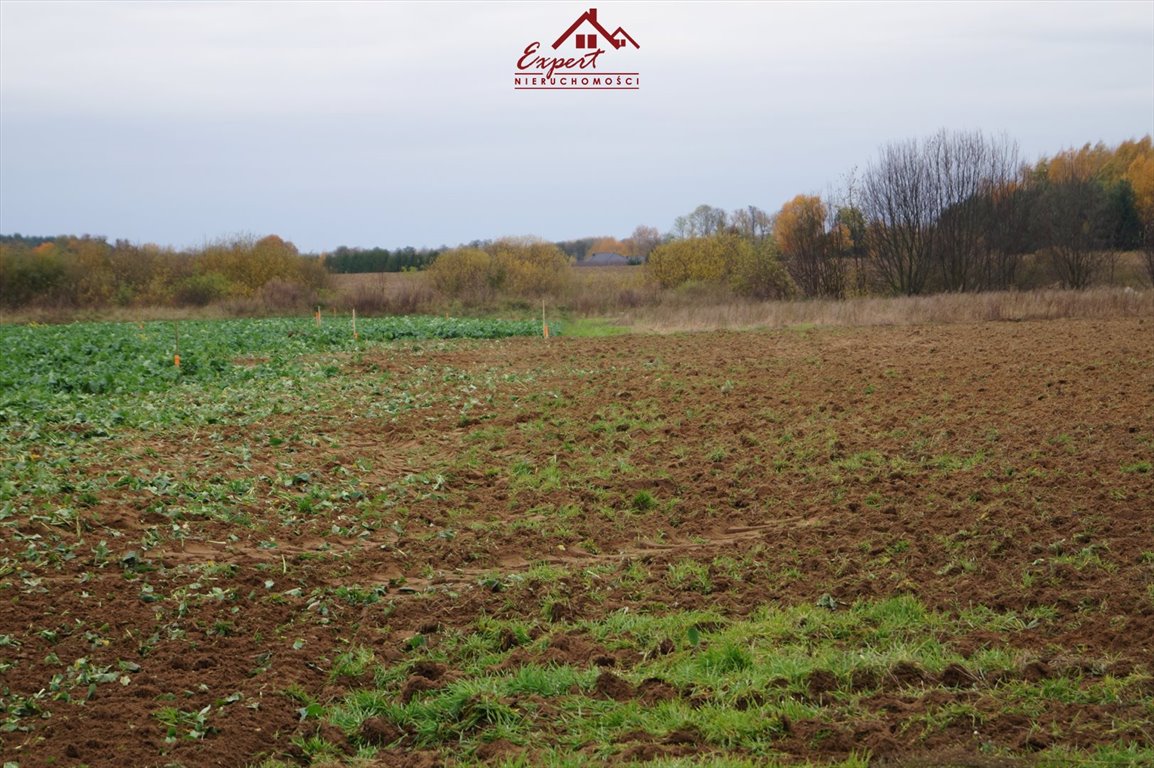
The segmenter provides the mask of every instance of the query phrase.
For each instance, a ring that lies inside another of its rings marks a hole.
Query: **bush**
[[[794,281],[778,258],[772,241],[767,239],[752,241],[741,239],[733,248],[731,256],[732,263],[730,277],[730,282],[736,292],[742,295],[761,300],[795,298],[799,292]]]
[[[0,245],[0,273],[3,277],[3,289],[0,293],[0,300],[6,307],[19,307],[38,299],[53,299],[65,282],[67,272],[66,267],[57,250],[53,244],[32,250],[5,245]]]
[[[458,248],[441,253],[428,270],[434,287],[447,296],[470,304],[484,304],[498,297],[515,300],[537,299],[546,296],[558,296],[567,288],[573,278],[569,259],[556,245],[533,238],[504,238],[489,245],[483,250],[475,248]]]
[[[723,244],[719,238],[714,236],[676,240],[659,246],[651,253],[647,264],[647,268],[652,278],[664,288],[674,288],[690,282],[713,282],[722,280],[726,273],[726,263]]]
[[[762,299],[791,297],[797,294],[796,286],[778,260],[771,241],[764,239],[755,241],[727,231],[710,236],[678,240],[659,246],[650,255],[647,267],[650,277],[664,288],[674,288],[691,283],[710,284],[728,284],[737,294]]]
[[[489,299],[495,288],[495,279],[493,259],[487,252],[474,248],[458,248],[441,253],[429,268],[429,276],[436,288],[449,297],[472,303],[480,303]]]
[[[176,299],[180,305],[203,306],[225,299],[231,293],[232,287],[229,280],[222,274],[214,271],[190,276],[181,281],[177,286]]]
[[[526,238],[507,238],[496,241],[489,248],[499,278],[498,285],[506,294],[520,298],[540,298],[544,296],[557,296],[567,287],[573,277],[569,257],[555,245],[538,239]]]

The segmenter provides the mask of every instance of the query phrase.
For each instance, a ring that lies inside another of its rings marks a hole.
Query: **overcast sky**
[[[851,169],[867,165],[884,143],[928,136],[940,129],[979,130],[1016,139],[1026,160],[1089,142],[1113,143],[1154,133],[1154,2],[820,2],[598,3],[208,2],[0,2],[0,233],[96,235],[185,247],[237,233],[281,235],[306,252],[349,246],[432,246],[527,233],[557,240],[604,234],[625,237],[640,223],[669,231],[675,218],[704,202],[728,210],[753,204],[772,212],[795,195],[837,189]],[[590,6],[609,31],[622,26],[641,47],[606,51],[597,68],[640,72],[639,91],[516,91],[512,76],[524,47],[537,40],[546,48]]]

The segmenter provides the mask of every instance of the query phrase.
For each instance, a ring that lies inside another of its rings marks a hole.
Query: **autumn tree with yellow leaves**
[[[730,231],[719,231],[709,236],[675,239],[659,246],[650,254],[646,267],[649,277],[663,288],[674,288],[693,283],[726,285],[740,295],[761,299],[791,298],[797,293],[796,286],[778,259],[772,240],[768,239],[754,241]]]
[[[49,308],[95,308],[117,306],[203,305],[227,299],[254,300],[266,310],[311,304],[329,279],[319,259],[300,255],[293,244],[273,235],[263,238],[237,237],[182,251],[150,244],[138,245],[120,239],[111,244],[104,237],[58,237],[33,244],[17,236],[0,241],[0,272],[5,276],[0,304],[12,308],[33,305]]]
[[[1067,288],[1085,288],[1092,284],[1108,265],[1112,269],[1120,251],[1141,247],[1148,242],[1150,209],[1140,201],[1138,189],[1145,194],[1149,184],[1150,136],[1141,140],[1123,142],[1113,149],[1101,143],[1062,151],[1037,163],[1030,178],[1036,195],[1032,208],[1031,222],[1035,248],[1048,256],[1055,274]]]
[[[1138,142],[1132,142],[1134,149],[1133,155],[1122,174],[1122,179],[1129,184],[1133,194],[1134,206],[1141,231],[1142,247],[1145,265],[1149,279],[1154,284],[1154,151],[1151,146],[1151,138],[1147,136]]]
[[[560,296],[572,280],[572,270],[568,256],[554,244],[535,237],[506,237],[488,244],[482,248],[464,247],[447,250],[439,255],[429,268],[429,275],[434,287],[448,297],[472,305],[483,305],[496,299],[521,300]]]
[[[781,258],[797,286],[807,296],[840,298],[845,296],[848,247],[848,236],[834,220],[829,207],[820,197],[812,195],[799,195],[783,205],[774,219],[773,234]]]

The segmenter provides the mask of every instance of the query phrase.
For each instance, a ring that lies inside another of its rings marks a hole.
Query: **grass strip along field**
[[[3,764],[240,766],[917,765],[1128,766],[1154,763],[1154,334],[1141,319],[588,338],[460,338],[358,323],[360,335],[303,320],[181,324],[181,368],[172,365],[172,324],[0,328],[0,754]],[[528,324],[494,326],[493,336],[540,333]]]

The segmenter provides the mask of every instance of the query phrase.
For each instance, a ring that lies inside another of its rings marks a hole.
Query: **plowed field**
[[[327,374],[304,383],[273,377],[252,391],[253,414],[235,399],[208,419],[73,434],[85,426],[46,423],[40,442],[18,458],[43,485],[11,489],[0,528],[0,755],[24,768],[32,766],[613,765],[650,761],[926,765],[1140,764],[1154,751],[1154,320],[1025,323],[393,344],[319,359]]]

